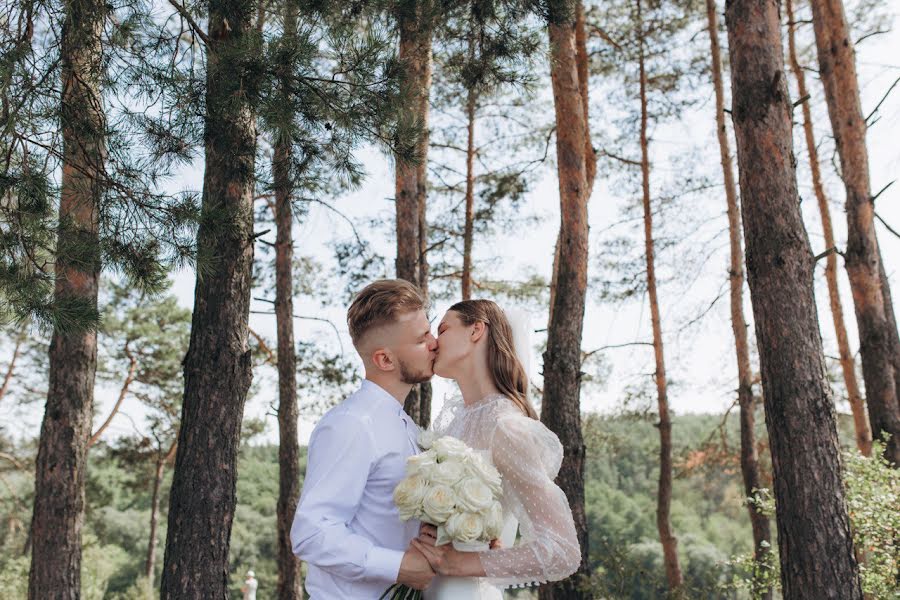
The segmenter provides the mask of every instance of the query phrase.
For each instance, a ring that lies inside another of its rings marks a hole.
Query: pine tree
[[[845,261],[853,295],[860,340],[860,350],[866,393],[866,401],[873,438],[880,439],[885,432],[891,436],[885,447],[885,458],[900,467],[900,339],[891,301],[890,287],[884,269],[874,226],[874,200],[870,189],[868,155],[865,140],[867,126],[862,113],[853,45],[841,0],[816,0],[811,2],[819,64],[819,69],[841,166],[841,174],[846,190],[846,209],[848,220],[848,237]]]
[[[763,0],[733,0],[726,9],[732,88],[732,114],[735,127],[749,283],[758,342],[767,425],[774,473],[774,485],[783,595],[789,599],[835,597],[851,599],[862,598],[858,566],[855,558],[841,477],[841,464],[832,396],[825,377],[824,357],[813,292],[814,259],[800,213],[792,145],[792,107],[787,88],[777,5]]]
[[[830,307],[837,340],[841,368],[855,425],[857,447],[866,457],[871,454],[872,434],[859,384],[857,380],[855,360],[850,348],[837,281],[837,261],[835,241],[828,200],[822,178],[804,72],[799,60],[796,45],[796,25],[792,0],[787,0],[785,4],[788,22],[788,50],[790,66],[797,83],[798,98],[805,99],[801,105],[803,121],[802,125],[812,179],[813,188],[820,213],[827,255],[825,273],[828,289]]]
[[[549,141],[550,123],[535,123],[533,106],[541,100],[533,93],[538,76],[536,63],[543,48],[539,21],[528,3],[471,0],[447,11],[435,35],[435,80],[429,137],[431,141],[429,167],[436,181],[429,188],[431,207],[442,216],[429,226],[429,263],[431,296],[471,298],[476,287],[493,295],[504,295],[502,282],[510,277],[504,272],[485,269],[476,282],[474,251],[476,237],[492,232],[529,226],[529,215],[521,215],[520,203],[543,160]]]
[[[735,342],[738,376],[738,399],[740,414],[741,442],[741,468],[745,497],[754,498],[762,487],[758,455],[755,436],[755,401],[752,388],[753,380],[743,298],[744,276],[744,255],[741,240],[740,209],[726,126],[722,59],[720,47],[717,8],[715,0],[706,0],[707,20],[710,42],[710,64],[716,100],[716,129],[727,204],[730,256],[729,276],[731,325]],[[771,534],[769,518],[763,512],[757,502],[747,502],[753,537],[754,556],[758,569],[764,569],[771,551]],[[757,587],[754,592],[766,600],[771,600],[772,589]]]
[[[549,15],[548,28],[551,52],[551,75],[557,127],[556,144],[559,182],[561,222],[558,245],[559,258],[554,264],[556,292],[553,296],[543,370],[544,380],[541,421],[559,436],[564,448],[564,457],[557,481],[569,500],[582,552],[582,564],[577,573],[566,580],[542,586],[539,593],[541,600],[587,598],[581,583],[587,572],[587,526],[584,501],[584,468],[585,448],[581,427],[580,402],[580,384],[581,348],[587,287],[588,235],[587,207],[593,183],[595,158],[590,143],[587,109],[587,68],[579,68],[579,54],[583,60],[584,21],[583,8],[579,2],[555,8]]]
[[[86,440],[90,434],[97,349],[96,330],[69,332],[55,329],[51,342],[49,356],[49,381],[46,411],[42,424],[36,469],[34,509],[32,523],[32,561],[29,576],[29,598],[35,600],[49,597],[79,598],[81,589],[81,529],[84,517],[84,493],[86,462]],[[62,68],[61,120],[63,141],[62,182],[60,194],[58,248],[64,250],[56,255],[54,300],[60,303],[75,302],[96,313],[100,265],[97,254],[100,198],[104,192],[101,173],[106,156],[105,117],[102,106],[102,65],[101,32],[107,9],[101,2],[72,2],[67,7],[60,48]],[[82,261],[76,261],[65,249],[80,246]]]

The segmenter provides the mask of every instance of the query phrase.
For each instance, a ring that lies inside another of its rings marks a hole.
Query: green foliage
[[[590,542],[591,588],[598,598],[649,599],[666,597],[667,589],[656,522],[659,438],[652,421],[633,414],[611,417],[587,416],[584,425],[587,460],[585,468],[585,490]],[[717,597],[720,587],[731,578],[733,567],[726,563],[729,555],[748,549],[752,541],[748,516],[741,503],[739,472],[733,471],[731,463],[704,449],[711,431],[715,431],[721,420],[718,415],[675,416],[673,423],[673,449],[676,471],[671,512],[673,527],[678,538],[678,552],[685,580],[685,592],[689,598]],[[738,439],[737,418],[727,420],[723,435],[733,443]],[[702,452],[703,460],[696,458],[697,451]]]
[[[0,126],[0,302],[4,307],[2,321],[32,319],[43,328],[75,331],[96,328],[101,320],[95,307],[83,301],[61,301],[54,298],[55,264],[57,256],[90,270],[98,266],[124,275],[132,284],[148,292],[159,291],[168,267],[181,265],[193,253],[193,229],[198,214],[194,195],[164,192],[160,182],[172,174],[173,163],[162,159],[149,142],[153,138],[146,126],[160,122],[156,114],[166,112],[156,95],[159,79],[146,75],[154,58],[167,65],[171,57],[152,50],[161,40],[153,35],[152,4],[136,0],[103,7],[110,14],[100,35],[102,80],[103,131],[78,130],[79,121],[66,121],[73,108],[61,103],[61,35],[68,5],[55,2],[13,2],[4,18],[16,27],[0,28],[0,85],[4,100],[3,121]],[[63,154],[60,120],[75,126],[78,133],[102,135],[106,153],[95,179],[100,192],[96,195],[99,243],[78,233],[58,212]],[[134,75],[137,70],[145,74],[144,80]],[[67,240],[63,246],[57,246],[57,239]]]
[[[850,521],[855,545],[864,561],[860,566],[863,591],[875,598],[887,598],[900,595],[900,580],[896,577],[900,566],[900,494],[900,471],[890,465],[883,455],[885,441],[873,440],[872,456],[868,458],[853,450],[844,452],[844,479]]]
[[[900,473],[883,457],[884,441],[874,440],[871,457],[865,457],[853,446],[843,451],[843,482],[854,545],[858,558],[862,559],[860,566],[863,592],[872,598],[893,598],[900,595],[900,581],[897,576],[900,554],[896,545],[900,539],[900,483]],[[725,588],[750,590],[771,587],[781,589],[777,549],[772,549],[763,565],[754,564],[752,552],[733,557],[729,564],[735,567],[735,577]],[[759,506],[766,515],[774,515],[776,509],[774,499],[766,489],[746,501]]]
[[[15,556],[10,554],[8,559],[2,561],[0,568],[0,590],[3,590],[7,597],[14,600],[23,599],[27,598],[28,586],[28,577],[30,565],[30,556],[21,555]]]

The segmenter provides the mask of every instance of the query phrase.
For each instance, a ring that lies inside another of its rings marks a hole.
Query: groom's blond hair
[[[417,286],[407,281],[398,279],[377,280],[364,288],[355,296],[348,310],[347,321],[349,330],[354,346],[358,348],[366,333],[376,328],[394,323],[399,315],[427,308],[427,298]]]

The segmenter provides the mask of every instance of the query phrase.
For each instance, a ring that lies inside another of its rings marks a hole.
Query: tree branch
[[[10,462],[18,469],[23,471],[27,470],[23,463],[21,462],[13,456],[9,454],[4,452],[0,452],[0,458],[4,459]]]
[[[133,382],[136,369],[137,361],[128,347],[127,341],[124,350],[130,362],[128,374],[121,389],[116,403],[108,416],[104,422],[96,432],[92,434],[87,443],[87,448],[92,447],[98,440],[101,435],[107,428],[116,414],[117,414],[126,396],[131,383]]]
[[[641,162],[625,158],[611,153],[604,149],[602,149],[597,152],[602,155],[613,159],[628,165],[637,166],[641,166]]]
[[[15,345],[12,358],[11,359],[6,373],[4,377],[3,383],[0,387],[0,401],[4,397],[7,391],[14,372],[16,362],[19,355],[22,339],[18,338]]]
[[[885,101],[894,88],[900,81],[900,77],[898,77],[891,85],[888,89],[884,95],[867,117],[866,117],[865,121],[868,126],[869,121],[872,117],[878,110]]]
[[[188,23],[192,31],[203,41],[207,48],[211,48],[211,41],[208,35],[201,29],[185,7],[177,2],[177,0],[169,0],[170,3]]]
[[[894,229],[875,211],[874,215],[890,233],[899,238],[900,238],[900,232],[898,232]]]
[[[273,366],[277,365],[277,358],[274,353],[262,337],[261,335],[256,332],[251,328],[248,328],[250,334],[256,339],[259,346],[267,356],[266,362]]]
[[[341,354],[343,357],[344,351],[343,345],[341,341],[340,334],[337,328],[331,320],[323,318],[297,315],[291,315],[296,319],[317,321],[326,323],[330,325],[334,331],[338,340],[339,345],[341,349]],[[275,315],[275,311],[250,311],[250,314],[271,315]],[[256,297],[256,300],[275,303],[274,302]]]
[[[838,247],[834,246],[827,249],[814,257],[814,262],[818,262],[821,259],[829,255],[837,252],[837,248]]]

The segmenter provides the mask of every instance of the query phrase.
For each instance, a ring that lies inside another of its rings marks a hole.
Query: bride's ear
[[[470,337],[472,342],[475,343],[479,341],[485,334],[487,329],[487,325],[481,321],[477,321],[473,324],[473,328]]]

